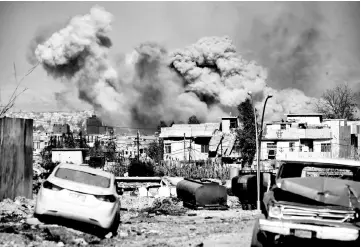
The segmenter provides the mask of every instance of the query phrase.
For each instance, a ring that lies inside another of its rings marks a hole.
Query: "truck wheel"
[[[259,221],[257,220],[254,227],[252,235],[251,243],[251,247],[268,247],[273,245],[273,243],[271,243],[267,237],[267,234],[259,229]]]

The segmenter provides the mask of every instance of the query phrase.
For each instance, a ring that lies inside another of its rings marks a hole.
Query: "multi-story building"
[[[323,120],[322,115],[323,114],[314,113],[310,114],[287,114],[286,121],[279,121],[266,124],[262,137],[261,148],[261,160],[267,160],[276,159],[309,157],[320,158],[346,158],[350,156],[351,144],[351,137],[350,126],[347,126],[347,121],[342,119],[330,120]]]
[[[105,126],[101,120],[101,119],[96,116],[97,115],[92,115],[91,117],[86,120],[86,129],[87,135],[108,135],[114,133],[114,128],[109,126]]]
[[[102,122],[96,115],[92,115],[91,117],[86,120],[86,130],[88,135],[97,135],[101,134],[100,131],[100,127],[104,126],[103,125]]]

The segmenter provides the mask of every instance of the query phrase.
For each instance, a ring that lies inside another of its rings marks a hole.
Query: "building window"
[[[272,143],[267,143],[267,147],[268,159],[274,159],[276,158],[276,154],[277,144],[276,142]]]
[[[321,152],[331,152],[331,144],[329,143],[322,143],[321,146]]]
[[[169,153],[170,155],[171,151],[171,144],[169,143],[170,144],[165,144],[165,153]]]
[[[202,144],[201,147],[201,153],[208,153],[209,151],[209,145],[206,145]]]
[[[295,142],[290,142],[289,145],[289,150],[290,152],[294,152],[295,150]]]
[[[268,151],[268,159],[275,159],[276,157],[276,150],[272,149],[271,149],[269,150]]]
[[[231,119],[230,122],[230,128],[237,128],[238,127],[237,123],[237,119]]]

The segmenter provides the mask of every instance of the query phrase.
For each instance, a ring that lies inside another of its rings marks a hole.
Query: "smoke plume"
[[[155,127],[160,120],[181,122],[186,122],[191,115],[195,115],[202,121],[219,121],[222,116],[228,115],[230,111],[236,112],[236,106],[249,97],[248,92],[251,91],[257,107],[261,108],[261,103],[267,94],[273,94],[273,98],[269,103],[267,118],[279,118],[283,113],[306,111],[310,109],[312,100],[297,89],[287,89],[278,91],[267,86],[267,70],[253,61],[248,61],[238,54],[234,45],[229,37],[204,37],[194,44],[184,48],[169,52],[162,46],[156,43],[146,42],[137,46],[132,52],[119,56],[118,61],[112,61],[108,54],[112,43],[108,35],[111,29],[112,15],[99,6],[95,6],[91,9],[89,14],[72,18],[66,27],[55,33],[48,39],[36,47],[35,52],[36,57],[48,74],[65,82],[69,88],[77,88],[79,98],[93,106],[96,111],[106,123],[114,126]],[[56,95],[59,101],[64,101],[65,97],[61,93]]]

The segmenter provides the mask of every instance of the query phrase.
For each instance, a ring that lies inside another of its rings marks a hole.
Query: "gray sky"
[[[119,54],[131,52],[133,48],[145,41],[161,42],[169,51],[191,45],[204,36],[222,36],[227,35],[233,40],[238,52],[249,60],[254,60],[269,69],[269,85],[277,89],[293,87],[303,90],[308,96],[319,97],[324,90],[332,87],[342,81],[348,81],[353,88],[359,91],[360,63],[360,9],[359,2],[291,2],[287,3],[281,2],[99,2],[0,2],[0,80],[1,102],[7,101],[15,86],[13,71],[13,62],[16,63],[18,77],[24,74],[31,66],[27,61],[26,56],[31,41],[39,30],[49,29],[55,32],[73,16],[86,14],[93,5],[98,4],[114,15],[113,29],[110,34],[113,44],[111,55],[115,57]],[[54,93],[65,88],[63,84],[46,75],[42,68],[38,67],[22,84],[29,89],[17,100],[16,109],[29,111],[56,110],[62,109],[54,98]],[[74,107],[78,109],[89,107],[74,98]]]

